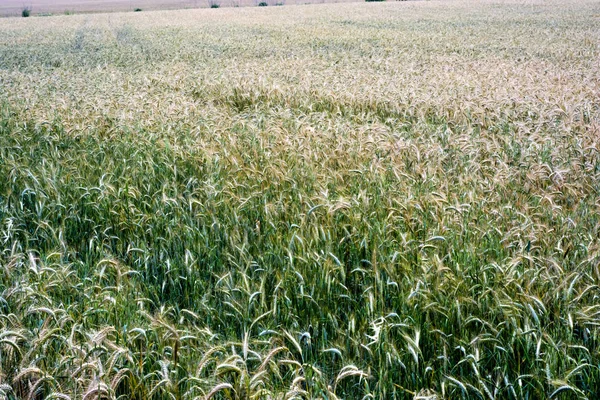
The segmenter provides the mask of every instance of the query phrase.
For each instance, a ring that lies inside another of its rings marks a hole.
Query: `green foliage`
[[[267,4],[269,3],[262,1],[258,3],[259,8],[260,7],[265,7],[269,5]]]
[[[21,14],[23,18],[28,17],[31,15],[31,8],[27,7],[23,7]]]
[[[134,8],[134,12],[140,12],[143,10],[140,8]]]
[[[396,3],[367,8],[363,3],[308,6],[301,16],[285,7],[269,10],[275,17],[267,20],[244,14],[202,20],[192,11],[161,20],[151,13],[124,14],[108,25],[105,16],[58,18],[54,25],[13,19],[0,24],[5,43],[0,60],[0,283],[0,398],[232,399],[267,398],[387,399],[442,398],[594,398],[600,385],[598,309],[600,245],[600,142],[595,134],[600,120],[593,84],[599,75],[596,43],[588,38],[598,30],[591,3],[527,5],[490,5],[474,2],[414,3],[409,14]],[[24,34],[45,38],[43,45],[21,51]],[[552,37],[551,51],[540,51],[539,37]],[[549,17],[563,28],[558,34]]]

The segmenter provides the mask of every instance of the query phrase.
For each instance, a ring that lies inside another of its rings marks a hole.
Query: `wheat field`
[[[600,393],[600,4],[595,1],[486,1],[456,0],[188,10],[0,19],[0,399],[596,399]]]

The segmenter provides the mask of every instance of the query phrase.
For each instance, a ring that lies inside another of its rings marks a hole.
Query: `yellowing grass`
[[[599,4],[589,1],[512,2],[430,1],[343,4],[86,15],[0,20],[0,395],[14,397],[177,399],[210,398],[501,398],[594,397],[600,385],[597,318],[600,218]]]

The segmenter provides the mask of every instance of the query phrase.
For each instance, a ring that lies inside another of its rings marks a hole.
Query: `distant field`
[[[131,11],[136,8],[149,9],[160,9],[195,8],[200,7],[205,4],[194,0],[88,0],[35,0],[31,1],[11,0],[3,0],[0,4],[0,15],[20,15],[24,7],[29,7],[32,11],[32,15],[49,13],[82,12]]]
[[[24,0],[2,0],[0,3],[0,16],[19,16],[25,7],[31,8],[32,16],[43,14],[88,13],[130,11],[140,7],[143,11],[154,10],[205,8],[210,6],[209,0]],[[272,6],[279,3],[290,5],[332,2],[337,3],[342,2],[357,1],[355,0],[268,0],[267,3]],[[255,0],[219,0],[218,4],[224,7],[243,6],[255,6],[261,1]]]
[[[600,393],[600,5],[599,1],[476,1],[472,0],[335,4],[69,15],[0,19],[0,399],[595,399]]]

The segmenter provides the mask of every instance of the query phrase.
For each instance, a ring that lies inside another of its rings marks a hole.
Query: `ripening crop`
[[[21,399],[569,399],[598,398],[600,386],[600,3],[591,0],[495,1],[456,0],[233,8],[0,19],[0,399]]]

